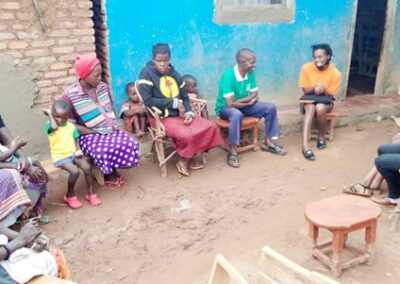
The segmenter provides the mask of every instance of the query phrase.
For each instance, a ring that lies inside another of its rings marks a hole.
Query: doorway
[[[378,1],[372,0],[358,0],[357,9],[357,13],[352,53],[349,78],[346,94],[346,97],[369,94],[373,94],[374,92],[381,55],[382,51],[384,34],[386,22],[387,0],[382,0]]]

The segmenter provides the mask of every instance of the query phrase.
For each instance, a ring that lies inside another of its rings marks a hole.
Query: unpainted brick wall
[[[95,53],[95,43],[92,4],[92,0],[36,0],[39,4],[46,26],[46,30],[42,31],[32,0],[0,0],[0,56],[12,56],[15,64],[28,69],[34,74],[37,96],[32,104],[36,107],[47,107],[55,97],[61,95],[64,89],[76,80],[76,75],[73,64],[76,54]]]

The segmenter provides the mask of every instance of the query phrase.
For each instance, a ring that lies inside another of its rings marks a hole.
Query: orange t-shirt
[[[322,71],[318,69],[314,62],[310,62],[303,65],[299,77],[299,87],[304,88],[313,88],[315,85],[320,84],[324,85],[326,88],[327,94],[336,95],[339,89],[341,82],[341,74],[339,70],[335,67],[333,65],[329,64],[328,68]]]

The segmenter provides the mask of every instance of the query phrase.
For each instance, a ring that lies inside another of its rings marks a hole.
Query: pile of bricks
[[[92,1],[88,0],[69,0],[65,1],[53,0],[37,0],[45,26],[45,30],[42,29],[37,12],[34,7],[33,1],[23,0],[0,0],[0,56],[10,56],[14,59],[14,63],[29,70],[34,74],[35,78],[37,96],[33,103],[35,107],[47,107],[55,97],[61,95],[64,89],[76,80],[76,75],[73,65],[76,54],[89,53],[95,53],[95,44]]]

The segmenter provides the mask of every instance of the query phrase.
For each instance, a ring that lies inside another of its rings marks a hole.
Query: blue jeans
[[[248,116],[260,118],[264,118],[265,128],[265,134],[267,138],[275,137],[279,137],[279,128],[277,114],[277,110],[275,105],[271,103],[262,102],[258,102],[253,105],[239,109],[231,107],[226,107],[221,110],[220,115],[221,118],[230,121],[229,132],[229,141],[230,145],[236,146],[240,145],[240,131],[242,120],[244,116]]]
[[[389,198],[394,199],[400,198],[400,175],[399,171],[400,167],[400,144],[384,144],[378,148],[378,156],[375,161],[375,164],[378,170],[387,182],[389,191]]]

